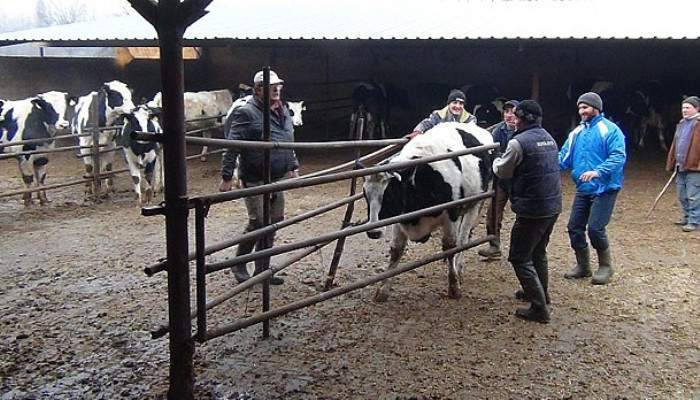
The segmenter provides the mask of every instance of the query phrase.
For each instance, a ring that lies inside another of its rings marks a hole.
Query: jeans
[[[687,224],[700,225],[700,172],[679,171],[676,178],[678,198],[682,208],[684,217],[689,222]]]
[[[586,194],[576,193],[567,227],[571,246],[575,250],[580,250],[587,247],[586,230],[592,246],[597,250],[606,250],[609,246],[606,229],[612,214],[617,196],[619,191],[609,191],[598,196]]]

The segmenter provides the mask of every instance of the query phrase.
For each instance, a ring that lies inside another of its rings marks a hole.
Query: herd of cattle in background
[[[93,136],[84,134],[90,126],[108,127],[115,126],[115,130],[105,130],[99,137],[100,159],[99,172],[109,174],[113,167],[114,151],[117,145],[122,146],[139,202],[148,203],[154,194],[163,188],[160,144],[131,140],[130,131],[161,132],[159,117],[161,105],[161,93],[138,106],[133,102],[131,89],[124,83],[116,80],[105,83],[91,93],[78,97],[63,92],[51,91],[22,100],[0,100],[0,154],[16,154],[22,179],[27,188],[45,185],[46,178],[47,154],[25,154],[33,151],[51,148],[57,132],[68,129],[78,137],[81,156],[88,177],[93,173]],[[576,82],[568,86],[566,95],[571,107],[571,129],[578,119],[573,103],[579,94],[588,91],[597,91],[604,100],[604,111],[607,117],[619,124],[626,135],[629,149],[657,146],[666,150],[671,141],[675,125],[680,116],[679,107],[682,96],[665,89],[660,82],[645,82],[618,86],[611,82]],[[408,132],[390,132],[389,123],[393,110],[414,110],[416,114],[415,124],[432,109],[444,106],[445,96],[453,86],[441,84],[426,84],[417,89],[430,101],[416,106],[407,91],[389,83],[364,82],[353,85],[351,121],[356,121],[360,112],[365,117],[364,138],[377,139],[399,136]],[[240,85],[236,92],[227,89],[184,93],[186,130],[202,130],[202,136],[210,137],[212,127],[219,126],[234,109],[244,104],[251,97],[251,87]],[[467,98],[466,109],[476,116],[479,126],[488,127],[500,121],[503,104],[508,100],[496,87],[488,85],[462,85]],[[307,108],[302,102],[287,102],[295,126],[302,126],[302,112]],[[33,139],[49,139],[44,142],[6,146],[12,143]],[[41,204],[47,203],[46,192],[40,191],[37,196]],[[108,192],[112,189],[112,177],[105,178],[105,187]],[[32,202],[31,193],[24,193],[24,203],[29,206]],[[86,188],[86,195],[94,195],[95,188],[89,183]],[[205,160],[209,149],[202,147],[201,160]],[[97,102],[97,116],[91,109],[93,101]]]

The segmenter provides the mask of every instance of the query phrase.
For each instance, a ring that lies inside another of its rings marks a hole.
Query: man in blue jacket
[[[559,153],[559,163],[562,170],[572,169],[571,176],[576,185],[576,191],[567,228],[571,246],[575,250],[577,265],[564,277],[570,279],[591,277],[590,254],[586,238],[586,230],[592,247],[597,251],[599,266],[592,279],[592,284],[607,284],[613,274],[613,269],[610,248],[606,228],[611,218],[617,196],[623,185],[623,170],[626,160],[625,141],[623,133],[617,125],[604,117],[602,98],[592,91],[579,96],[577,104],[581,122],[569,135]]]

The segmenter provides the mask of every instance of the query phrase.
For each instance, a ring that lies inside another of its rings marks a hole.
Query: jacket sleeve
[[[519,142],[512,138],[508,143],[506,150],[502,157],[499,157],[494,160],[492,169],[495,175],[502,179],[509,179],[513,177],[514,171],[519,164],[522,163],[523,157],[523,151]]]
[[[597,166],[594,170],[604,179],[610,179],[611,175],[618,171],[621,171],[626,161],[626,155],[624,134],[617,128],[606,137],[606,143],[608,151],[608,155],[604,162]]]
[[[429,116],[419,123],[414,129],[415,130],[413,131],[418,130],[424,133],[439,123],[439,118],[436,112],[432,112]]]
[[[225,134],[227,140],[249,140],[247,133],[252,123],[250,116],[245,111],[243,107],[241,107],[233,112],[230,118],[230,125],[229,129]],[[224,153],[222,159],[222,170],[221,175],[223,180],[228,181],[232,179],[236,165],[236,161],[240,153],[240,149],[232,148],[228,148]]]
[[[574,133],[570,133],[558,154],[560,170],[564,171],[572,168],[572,163],[571,150],[572,139],[575,134]]]

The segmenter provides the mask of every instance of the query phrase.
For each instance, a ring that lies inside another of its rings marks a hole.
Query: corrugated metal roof
[[[185,40],[349,39],[622,39],[700,39],[697,18],[700,13],[700,1],[677,0],[673,1],[585,0],[446,0],[420,1],[344,0],[328,1],[306,0],[269,0],[263,3],[251,1],[216,1],[207,9],[211,12],[191,26],[185,33]],[[5,44],[32,41],[60,42],[141,41],[155,41],[156,31],[138,15],[124,17],[1,34],[0,42]]]

